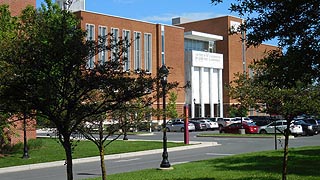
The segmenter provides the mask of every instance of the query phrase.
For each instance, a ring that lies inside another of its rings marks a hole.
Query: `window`
[[[119,40],[119,29],[117,28],[112,28],[111,30],[112,36],[111,44],[112,42],[111,49],[111,60],[113,60],[114,61],[119,59],[117,55],[118,51],[118,47],[119,48],[117,45]]]
[[[123,30],[123,34],[124,46],[125,49],[123,53],[124,66],[124,70],[127,71],[131,70],[130,69],[131,63],[130,64],[131,59],[131,55],[130,46],[129,47],[130,43],[130,39],[131,39],[130,35],[130,31],[128,30]]]
[[[146,72],[150,72],[151,74],[152,70],[152,35],[150,34],[145,34],[144,37],[144,54],[145,64],[145,68]]]
[[[95,40],[95,26],[91,24],[86,24],[87,38],[88,41]],[[94,68],[94,58],[95,60],[94,52],[90,52],[90,54],[89,58],[87,62],[87,68],[92,69]]]
[[[209,41],[209,42],[197,40],[189,39],[185,39],[185,44],[184,42],[185,50],[187,51],[194,50],[199,51],[203,51],[212,53],[216,52],[215,42],[213,41]]]
[[[209,41],[208,47],[209,45],[208,50],[208,52],[213,53],[217,52],[216,51],[216,49],[215,42],[213,41]]]
[[[107,54],[106,54],[107,52],[105,46],[106,48],[107,42],[107,28],[103,26],[99,26],[98,36],[101,38],[101,41],[99,41],[99,47],[101,47],[101,51],[99,53],[99,62],[100,64],[104,64],[106,61]]]
[[[141,38],[140,40],[141,33],[139,32],[134,32],[134,70],[140,70],[141,68]]]

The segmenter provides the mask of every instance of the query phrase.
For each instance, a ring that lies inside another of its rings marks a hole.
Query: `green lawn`
[[[30,159],[22,159],[23,146],[20,144],[14,147],[14,149],[12,153],[0,158],[0,167],[6,167],[19,165],[32,164],[36,163],[56,161],[65,159],[65,155],[63,147],[58,143],[57,139],[43,138],[39,138],[36,140],[30,140],[29,143],[30,148],[29,151]],[[139,151],[155,149],[162,149],[162,142],[138,141],[126,141],[118,140],[113,142],[108,146],[106,148],[106,154],[115,154],[122,153]],[[73,158],[79,158],[97,156],[99,155],[98,149],[92,142],[88,141],[80,141],[75,148],[73,155]],[[184,146],[184,143],[172,143],[168,142],[168,147]]]
[[[142,180],[146,179],[151,180],[277,180],[281,179],[282,163],[282,151],[267,151],[263,152],[253,153],[224,157],[226,158],[219,158],[183,164],[175,165],[173,170],[163,170],[151,169],[127,173],[108,175],[108,180]],[[290,180],[320,180],[320,173],[319,169],[320,165],[320,146],[316,147],[292,148],[289,153],[288,178]],[[102,178],[90,179],[93,180],[98,180]]]

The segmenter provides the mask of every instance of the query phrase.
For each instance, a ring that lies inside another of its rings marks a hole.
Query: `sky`
[[[233,15],[228,9],[232,0],[224,0],[224,3],[215,6],[211,4],[211,0],[86,0],[86,10],[105,14],[139,20],[155,23],[166,24],[171,24],[171,19],[174,17],[182,17],[194,20],[206,19],[211,18],[228,15],[237,16],[234,12]],[[44,0],[37,0],[37,7],[39,7],[41,3],[44,3]]]
[[[216,5],[211,4],[211,0],[85,0],[85,10],[109,15],[122,17],[154,23],[164,24],[171,25],[172,18],[181,17],[193,20],[197,20],[206,19],[229,15],[239,17],[237,13],[231,13],[229,9],[231,2],[235,2],[235,0],[223,0],[223,3]],[[277,41],[274,39],[263,43],[277,46]],[[45,3],[45,0],[36,0],[37,7],[39,7],[41,3]],[[51,0],[54,2],[56,0]]]

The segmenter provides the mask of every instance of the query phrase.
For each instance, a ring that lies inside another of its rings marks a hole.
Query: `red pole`
[[[188,118],[189,114],[189,108],[188,104],[185,104],[184,107],[184,114],[185,118],[184,129],[185,129],[184,134],[184,142],[185,144],[189,144],[189,131],[188,127],[189,121],[189,116]]]

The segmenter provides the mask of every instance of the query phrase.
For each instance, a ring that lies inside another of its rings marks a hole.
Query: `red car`
[[[239,129],[241,129],[241,123],[235,123],[231,124],[227,126],[222,128],[220,132],[221,133],[232,133],[237,134],[239,133]],[[242,123],[243,128],[245,129],[245,133],[247,134],[251,134],[258,133],[259,127],[256,125],[252,123]]]

